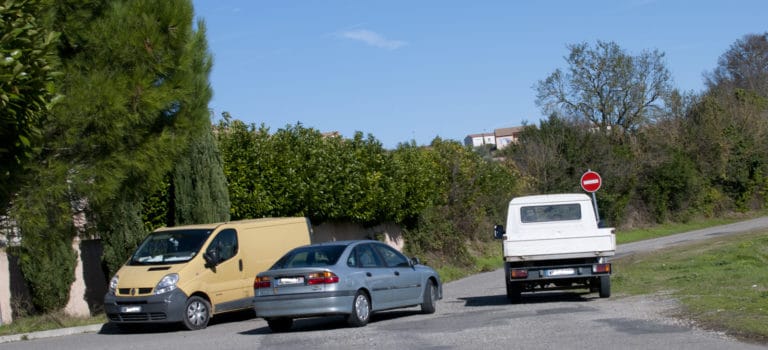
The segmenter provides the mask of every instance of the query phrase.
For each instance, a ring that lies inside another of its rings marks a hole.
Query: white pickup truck
[[[587,288],[593,292],[598,292],[601,299],[611,296],[610,283],[611,265],[607,259],[615,254],[615,236],[613,228],[600,228],[591,199],[586,194],[552,194],[519,197],[512,199],[509,204],[506,231],[502,225],[495,225],[495,238],[503,240],[503,252],[507,297],[512,302],[520,302],[522,292],[533,292],[539,290],[549,290]]]

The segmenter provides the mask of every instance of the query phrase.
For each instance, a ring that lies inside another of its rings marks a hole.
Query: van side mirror
[[[496,224],[495,226],[494,224],[494,238],[497,239],[502,239],[505,234],[505,230],[503,225]]]
[[[220,261],[217,250],[216,249],[212,249],[207,251],[203,254],[203,257],[206,262],[205,266],[208,267],[213,267],[217,266]]]

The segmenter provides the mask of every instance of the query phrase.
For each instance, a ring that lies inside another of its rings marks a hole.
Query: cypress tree
[[[224,176],[222,160],[214,138],[209,128],[198,139],[191,143],[186,157],[182,157],[177,163],[174,170],[172,180],[172,207],[174,225],[219,222],[229,220],[229,213],[230,203],[225,176]]]

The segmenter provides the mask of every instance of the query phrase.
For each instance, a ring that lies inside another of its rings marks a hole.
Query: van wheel
[[[347,317],[347,322],[350,326],[357,327],[361,327],[367,325],[370,319],[371,308],[371,304],[365,292],[361,291],[358,291],[355,296],[353,302],[352,313]]]
[[[436,310],[437,288],[432,280],[428,280],[427,285],[424,291],[423,299],[423,303],[421,305],[421,309],[422,313],[427,314],[433,314]]]
[[[289,331],[292,327],[293,323],[293,319],[289,318],[268,318],[266,320],[270,329],[276,333],[281,332],[285,332]]]
[[[600,276],[599,278],[600,282],[599,291],[599,297],[602,298],[606,298],[610,297],[611,293],[611,287],[610,276]]]
[[[192,296],[187,301],[185,309],[185,314],[183,318],[183,322],[185,327],[190,330],[198,330],[206,327],[210,319],[210,303],[206,300],[198,296]]]

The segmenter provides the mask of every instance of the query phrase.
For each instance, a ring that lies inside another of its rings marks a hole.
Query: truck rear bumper
[[[573,284],[589,284],[596,278],[603,276],[610,276],[611,272],[611,264],[606,262],[600,263],[578,264],[562,265],[540,266],[523,266],[513,263],[505,263],[505,271],[507,283],[520,283],[543,287],[549,282],[561,287],[567,287]]]

